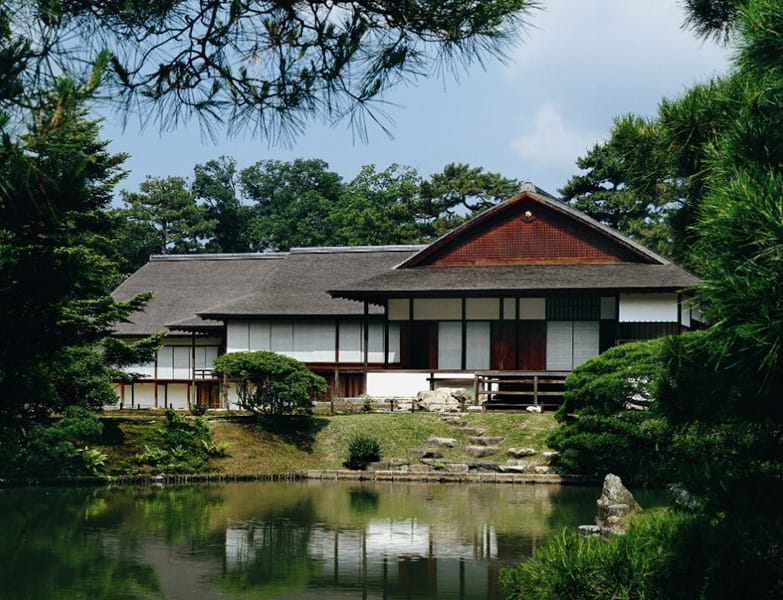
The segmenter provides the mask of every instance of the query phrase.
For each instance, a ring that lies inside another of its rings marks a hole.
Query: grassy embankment
[[[282,473],[311,469],[341,469],[349,439],[356,433],[373,436],[380,441],[383,459],[409,458],[413,464],[419,460],[408,456],[408,449],[431,447],[426,440],[431,436],[455,438],[458,443],[455,448],[441,447],[444,460],[458,461],[475,460],[464,456],[463,447],[469,443],[465,433],[441,420],[436,413],[370,413],[333,416],[271,420],[244,420],[212,419],[209,425],[216,443],[227,445],[226,457],[209,459],[208,470],[229,475],[264,473]],[[151,413],[125,418],[121,415],[109,414],[104,420],[105,430],[103,443],[95,446],[108,455],[107,470],[109,474],[126,474],[132,467],[133,461],[154,438],[156,430],[165,420],[162,414]],[[551,413],[541,415],[533,414],[471,414],[464,417],[469,427],[486,428],[486,436],[501,436],[505,438],[496,454],[481,459],[505,462],[507,449],[511,447],[532,447],[540,452],[546,449],[545,439],[551,430],[557,426]],[[137,466],[139,473],[146,470]]]

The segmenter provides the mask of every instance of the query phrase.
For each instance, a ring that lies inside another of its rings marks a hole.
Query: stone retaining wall
[[[581,477],[564,475],[476,472],[458,473],[437,471],[424,473],[419,473],[390,470],[365,471],[338,470],[309,470],[303,472],[303,476],[308,479],[333,480],[389,481],[412,482],[445,483],[454,482],[531,484],[586,484],[595,482]]]

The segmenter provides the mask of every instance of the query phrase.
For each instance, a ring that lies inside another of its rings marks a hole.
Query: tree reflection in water
[[[393,598],[503,598],[496,579],[499,568],[531,554],[550,532],[591,520],[598,491],[591,489],[549,486],[376,484],[361,485],[345,482],[303,482],[299,483],[245,483],[184,487],[77,490],[0,490],[0,600],[59,598],[209,600],[220,598],[287,598],[327,600],[338,597]]]

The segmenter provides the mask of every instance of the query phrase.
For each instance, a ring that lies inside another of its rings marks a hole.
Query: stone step
[[[469,443],[473,445],[490,446],[495,446],[501,443],[505,438],[501,436],[469,436],[468,439]]]
[[[536,450],[532,448],[510,448],[506,451],[508,455],[514,458],[521,458],[537,454]]]
[[[469,445],[464,447],[464,451],[466,455],[476,458],[480,458],[494,454],[498,452],[499,448],[496,446],[487,446]]]
[[[432,436],[427,440],[427,443],[436,446],[444,446],[452,448],[457,445],[457,440],[453,438],[444,438]]]
[[[463,433],[468,436],[481,436],[485,434],[487,430],[486,428],[468,427],[460,427],[459,430]]]

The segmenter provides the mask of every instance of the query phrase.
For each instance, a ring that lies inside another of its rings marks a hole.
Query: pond
[[[372,598],[492,599],[503,597],[498,581],[499,569],[532,554],[546,537],[561,528],[592,521],[599,489],[542,485],[442,484],[438,485],[307,481],[303,482],[238,483],[176,487],[132,487],[89,489],[0,489],[0,599],[137,599],[196,600],[266,598],[295,599]]]

